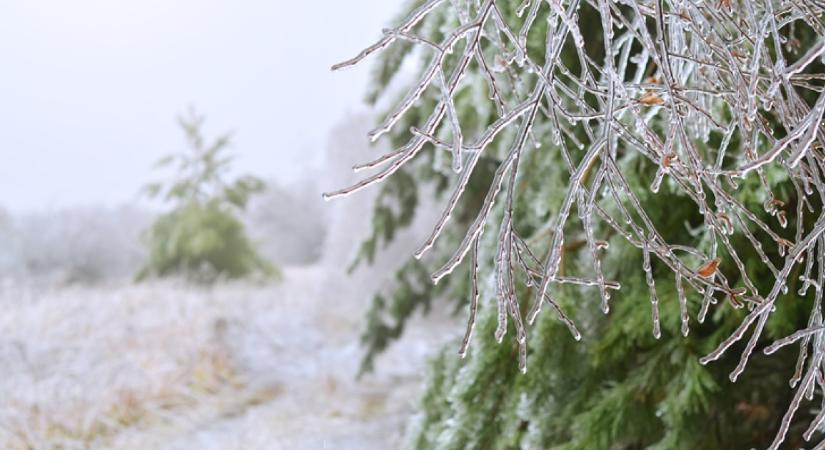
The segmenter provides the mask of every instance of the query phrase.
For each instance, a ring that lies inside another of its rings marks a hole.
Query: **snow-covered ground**
[[[434,314],[411,325],[403,340],[380,359],[376,372],[357,381],[354,377],[362,354],[358,341],[369,293],[356,296],[358,279],[331,274],[328,268],[319,265],[285,269],[285,280],[275,285],[229,284],[205,290],[170,282],[89,287],[35,288],[6,283],[0,293],[0,449],[222,449],[395,449],[408,416],[414,409],[427,358],[460,329],[442,314]]]
[[[426,320],[418,317],[405,328],[404,338],[378,359],[375,372],[355,381],[362,353],[359,337],[373,293],[392,288],[395,270],[407,260],[432,227],[438,210],[423,199],[414,223],[379,250],[374,263],[348,275],[344,272],[369,230],[375,189],[322,205],[322,214],[304,204],[300,211],[270,195],[250,217],[251,232],[273,262],[287,264],[289,252],[304,252],[313,265],[284,268],[284,280],[278,284],[226,283],[207,289],[170,281],[136,285],[126,281],[144,259],[138,235],[152,217],[130,208],[56,211],[25,217],[0,217],[0,450],[151,449],[173,450],[396,449],[408,417],[415,408],[428,357],[464,330],[461,318],[451,319],[438,302]],[[326,169],[317,174],[321,190],[352,184],[356,175],[344,169],[354,162],[371,159],[380,149],[364,146],[368,120],[354,116],[334,130]],[[296,199],[308,197],[297,191]]]

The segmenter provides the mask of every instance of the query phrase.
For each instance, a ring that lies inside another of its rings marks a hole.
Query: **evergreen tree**
[[[423,184],[432,183],[446,209],[430,238],[397,275],[397,290],[375,296],[363,338],[367,350],[363,370],[402,332],[406,319],[438,297],[451,298],[470,316],[465,340],[443,350],[432,363],[420,411],[407,431],[409,448],[664,449],[800,448],[809,440],[822,441],[823,407],[808,401],[824,389],[821,302],[825,254],[825,168],[823,115],[823,6],[812,2],[768,1],[536,1],[410,1],[399,21],[377,44],[334,68],[347,67],[382,49],[369,99],[376,101],[407,58],[424,58],[419,77],[370,137],[387,134],[398,150],[359,167],[377,170],[360,183],[326,195],[330,199],[381,182],[372,235],[363,245],[357,261],[370,260],[381,243],[392,239],[396,228],[411,223]],[[783,346],[800,343],[798,355]]]
[[[269,277],[278,275],[277,268],[258,254],[254,244],[248,237],[244,225],[237,216],[246,209],[251,196],[262,191],[266,187],[261,180],[251,175],[240,176],[232,180],[227,179],[233,158],[228,152],[229,136],[225,135],[208,144],[200,131],[205,119],[191,110],[189,115],[178,120],[185,133],[189,147],[186,151],[169,155],[157,162],[158,168],[173,167],[177,173],[167,182],[151,183],[145,187],[146,194],[173,204],[172,210],[158,217],[145,235],[149,249],[148,260],[137,276],[138,281],[153,276],[183,275],[191,280],[202,282],[214,282],[218,277],[236,278],[257,274]]]

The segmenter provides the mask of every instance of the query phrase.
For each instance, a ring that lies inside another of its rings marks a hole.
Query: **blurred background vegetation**
[[[397,1],[362,0],[324,5],[247,0],[236,2],[129,0],[119,2],[35,0],[0,4],[0,55],[6,62],[0,96],[0,299],[0,448],[14,450],[93,449],[203,449],[341,448],[354,450],[396,448],[421,379],[423,360],[453,328],[433,319],[410,332],[375,365],[381,374],[366,374],[363,383],[354,382],[359,360],[358,332],[366,307],[365,296],[392,282],[365,264],[346,275],[346,269],[367,230],[373,194],[334,204],[323,203],[319,192],[350,181],[352,174],[340,169],[375,152],[363,138],[370,120],[360,99],[368,78],[367,70],[332,75],[327,64],[376,35]],[[407,242],[417,240],[414,222],[372,260],[383,269],[394,270]],[[201,105],[209,120],[187,113],[178,124],[174,117],[187,104]],[[151,164],[171,151],[161,168]],[[235,129],[231,137],[212,133]]]
[[[319,196],[320,188],[313,179],[305,178],[286,183],[275,179],[267,181],[250,174],[237,175],[232,163],[238,154],[232,152],[230,135],[225,134],[207,143],[202,128],[206,118],[191,110],[177,121],[188,146],[159,160],[153,167],[167,179],[146,184],[139,194],[155,200],[164,212],[138,205],[70,207],[55,210],[13,214],[0,208],[0,278],[31,279],[47,285],[98,284],[127,279],[133,275],[136,280],[172,276],[198,282],[250,277],[263,281],[280,279],[279,264],[298,266],[316,263],[321,259],[330,216]]]
[[[184,152],[167,155],[155,165],[159,168],[171,168],[174,172],[168,181],[152,183],[144,188],[146,194],[172,205],[172,210],[158,217],[145,236],[149,247],[148,261],[137,274],[138,281],[153,276],[181,275],[201,282],[213,282],[220,277],[239,278],[256,274],[266,277],[277,277],[277,267],[261,256],[248,236],[244,225],[238,216],[246,210],[252,196],[265,190],[265,182],[251,175],[242,175],[227,181],[234,155],[229,154],[230,139],[227,134],[217,138],[211,143],[206,142],[201,130],[205,118],[190,110],[189,116],[179,118],[179,123],[186,135],[189,148]]]

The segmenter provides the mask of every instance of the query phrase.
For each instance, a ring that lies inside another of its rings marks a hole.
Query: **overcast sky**
[[[206,133],[211,136],[230,130],[235,131],[234,147],[240,156],[239,168],[261,175],[295,179],[317,162],[331,126],[349,113],[363,109],[361,101],[371,65],[331,74],[329,65],[351,56],[380,36],[380,31],[397,13],[399,0],[293,1],[267,0],[0,0],[0,207],[18,212],[97,204],[114,205],[133,201],[140,186],[152,178],[151,164],[163,154],[183,148],[183,139],[174,119],[191,105],[207,116]]]

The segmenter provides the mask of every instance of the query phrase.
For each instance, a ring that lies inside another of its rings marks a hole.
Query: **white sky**
[[[209,137],[233,129],[239,168],[265,177],[296,178],[317,162],[331,126],[348,113],[360,110],[371,63],[335,74],[328,69],[331,64],[347,58],[375,40],[398,12],[399,0],[330,0],[326,1],[232,0],[0,0],[0,207],[18,212],[95,204],[112,205],[136,200],[137,189],[152,178],[151,164],[163,154],[183,148],[183,139],[174,119],[191,105],[207,116],[206,131]]]

